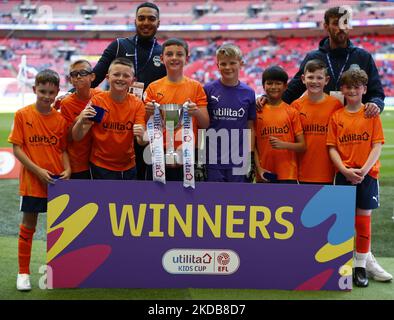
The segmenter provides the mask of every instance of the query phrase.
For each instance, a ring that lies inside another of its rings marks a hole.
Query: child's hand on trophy
[[[190,116],[194,116],[195,114],[199,109],[197,105],[193,102],[189,100],[187,100],[188,108],[188,112]]]
[[[153,99],[152,101],[145,104],[145,111],[147,116],[150,116],[154,114],[155,106],[156,103]]]
[[[144,125],[138,124],[134,124],[133,127],[133,133],[137,140],[137,143],[140,145],[146,145],[149,141],[148,137],[147,137]]]
[[[134,124],[133,129],[133,133],[135,137],[143,138],[142,137],[144,136],[145,130],[144,126],[140,124]]]

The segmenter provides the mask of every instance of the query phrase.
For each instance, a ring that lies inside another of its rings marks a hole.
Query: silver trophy
[[[180,104],[160,104],[160,109],[163,121],[163,126],[164,124],[167,131],[167,145],[165,157],[165,163],[170,166],[173,165],[181,164],[181,154],[176,152],[174,144],[175,136],[175,130],[181,127],[182,123],[183,113],[183,106]]]

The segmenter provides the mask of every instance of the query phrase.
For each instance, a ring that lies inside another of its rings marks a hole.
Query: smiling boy
[[[160,79],[150,84],[146,90],[144,96],[146,115],[146,121],[154,112],[154,102],[161,104],[178,104],[182,105],[186,102],[189,102],[188,107],[188,112],[192,119],[193,125],[194,141],[197,141],[197,132],[198,128],[204,129],[208,127],[209,123],[209,118],[207,110],[207,101],[205,93],[201,84],[194,80],[184,76],[184,68],[188,60],[189,52],[187,43],[181,39],[171,38],[163,43],[163,51],[161,59],[166,68],[167,76]],[[182,181],[184,178],[183,166],[180,164],[171,164],[171,166],[166,165],[166,179],[170,181]],[[182,144],[182,127],[174,132],[174,149],[180,151]],[[147,179],[152,181],[153,177],[151,165],[147,170]]]
[[[315,59],[309,61],[305,66],[302,80],[307,89],[307,93],[292,103],[291,106],[296,108],[300,113],[300,119],[305,137],[306,149],[304,152],[297,153],[298,159],[298,178],[300,183],[329,184],[333,184],[334,174],[334,167],[329,156],[326,145],[328,124],[331,117],[334,112],[343,106],[339,100],[325,93],[324,88],[330,79],[327,73],[327,67],[323,61]]]
[[[134,70],[133,66],[129,60],[124,58],[117,58],[112,62],[108,71],[107,79],[110,86],[110,90],[96,94],[82,112],[78,120],[75,124],[72,130],[72,136],[74,140],[79,141],[90,131],[92,136],[92,150],[90,156],[90,166],[93,179],[132,180],[136,178],[136,167],[135,155],[133,145],[135,135],[137,139],[137,142],[143,144],[142,139],[144,132],[145,123],[144,118],[145,114],[143,102],[133,95],[128,93],[129,88],[133,82],[134,76]],[[95,116],[96,112],[92,105],[99,106],[105,110],[102,121],[98,123],[91,121],[91,118]]]
[[[379,207],[379,186],[378,181],[380,164],[379,159],[384,138],[381,120],[379,116],[372,118],[367,118],[365,108],[362,99],[367,90],[368,77],[365,71],[358,68],[352,68],[342,74],[340,81],[341,90],[346,100],[346,107],[334,113],[330,121],[327,138],[327,144],[330,156],[337,170],[335,178],[335,185],[356,185],[355,248],[353,278],[353,283],[360,288],[368,286],[368,277],[383,282],[391,281],[392,275],[384,270],[377,262],[371,252],[371,218],[372,210]]]
[[[303,152],[305,148],[304,136],[299,117],[299,112],[282,101],[282,95],[287,87],[288,75],[280,66],[271,66],[264,71],[262,77],[262,83],[268,99],[268,102],[263,109],[257,112],[257,117],[255,123],[255,136],[256,142],[255,151],[256,181],[259,182],[298,183],[296,152]],[[277,175],[276,181],[270,181],[263,176],[265,172]]]

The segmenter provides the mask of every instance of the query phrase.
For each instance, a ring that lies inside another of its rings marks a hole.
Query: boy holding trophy
[[[166,68],[167,75],[149,85],[144,94],[147,126],[152,156],[152,169],[148,168],[147,175],[148,180],[160,181],[164,183],[166,179],[170,181],[184,181],[185,186],[194,186],[194,151],[198,128],[205,129],[209,124],[209,116],[206,108],[207,100],[202,85],[198,82],[183,75],[183,71],[188,59],[188,44],[180,39],[172,38],[162,43],[163,51],[161,59]]]

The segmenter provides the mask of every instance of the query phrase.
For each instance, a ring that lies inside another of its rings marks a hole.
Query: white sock
[[[366,261],[369,254],[370,253],[360,253],[356,252],[353,260],[354,262],[354,267],[357,267],[366,268]]]

